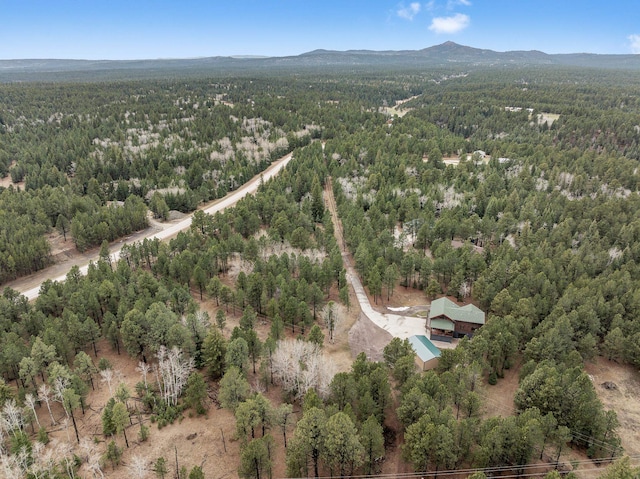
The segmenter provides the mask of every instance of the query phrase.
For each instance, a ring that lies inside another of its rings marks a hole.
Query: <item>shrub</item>
[[[147,440],[149,436],[149,428],[143,424],[141,422],[140,429],[138,434],[138,438],[140,442],[143,442]]]
[[[100,359],[98,363],[98,368],[101,372],[102,371],[109,369],[112,369],[112,366],[109,360],[103,357],[103,358]]]
[[[40,427],[37,434],[37,440],[41,443],[45,445],[49,443],[49,437],[46,428],[42,427]]]

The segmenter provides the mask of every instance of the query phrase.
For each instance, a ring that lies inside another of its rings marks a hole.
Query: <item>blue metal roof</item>
[[[440,357],[441,354],[439,349],[424,335],[415,335],[408,338],[414,350],[418,356],[422,361],[426,362],[432,359]]]

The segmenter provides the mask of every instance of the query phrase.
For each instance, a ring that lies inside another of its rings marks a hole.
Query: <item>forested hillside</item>
[[[130,442],[163,441],[163,429],[186,415],[217,414],[215,404],[234,413],[239,477],[261,479],[285,468],[290,477],[389,473],[384,458],[397,453],[414,472],[485,468],[474,479],[501,470],[523,475],[534,461],[551,471],[568,450],[600,464],[624,454],[616,411],[605,410],[583,366],[598,356],[640,367],[640,227],[638,185],[640,153],[639,80],[628,72],[543,68],[528,69],[354,74],[105,83],[0,85],[0,172],[16,183],[0,190],[0,282],[46,267],[50,260],[45,232],[68,234],[80,251],[101,244],[100,257],[83,277],[74,267],[63,282],[46,281],[32,304],[8,287],[0,298],[1,464],[8,477],[71,477],[75,474],[122,474],[140,458],[129,451]],[[424,303],[443,295],[474,303],[487,312],[487,324],[453,350],[444,350],[436,371],[418,373],[409,343],[396,339],[385,348],[383,363],[359,355],[349,369],[337,371],[328,352],[343,315],[355,315],[341,249],[344,245],[375,304],[388,302],[399,288],[424,296]],[[232,208],[211,216],[196,210],[191,227],[166,243],[148,240],[123,248],[118,263],[111,261],[107,242],[146,227],[148,210],[160,221],[172,210],[187,212],[236,188],[290,150],[294,157],[284,171]],[[486,391],[517,365],[520,379],[513,416],[491,417],[483,414]],[[139,363],[139,383],[120,383],[100,344]],[[338,244],[322,192],[330,177],[346,244]],[[56,416],[72,420],[57,439],[70,445],[53,459],[46,455]],[[80,418],[88,405],[101,413],[101,430],[90,437]],[[141,470],[165,477],[168,457],[141,458]],[[190,466],[184,477],[222,476],[211,463]],[[91,402],[99,382],[110,391],[107,403]],[[619,477],[629,461],[605,477]]]

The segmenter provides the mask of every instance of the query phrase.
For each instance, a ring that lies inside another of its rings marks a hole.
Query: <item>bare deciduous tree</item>
[[[133,472],[135,478],[140,479],[144,479],[148,474],[147,464],[147,460],[143,457],[138,455],[134,455],[131,459],[129,467]]]
[[[28,467],[28,463],[30,459],[29,454],[25,446],[17,454],[9,455],[0,455],[0,477],[4,477],[8,479],[21,479],[24,477]]]
[[[165,346],[161,346],[157,354],[158,364],[159,383],[161,394],[166,403],[173,406],[177,405],[178,399],[187,382],[188,378],[194,367],[194,363],[193,359],[184,357],[182,350],[174,346],[170,351]]]
[[[470,281],[465,281],[460,285],[459,294],[462,298],[466,298],[470,296],[471,292],[471,285]]]
[[[6,424],[4,420],[0,414],[0,458],[1,458],[5,450],[4,446],[5,442],[6,434]]]
[[[38,398],[40,401],[44,401],[46,405],[51,418],[52,425],[57,424],[51,410],[50,405],[51,400],[52,400],[50,387],[46,383],[42,383],[38,389]]]
[[[88,469],[92,474],[93,479],[97,478],[104,479],[104,474],[101,468],[102,468],[101,461],[102,459],[100,454],[97,452],[88,457],[87,466]]]
[[[51,444],[51,448],[54,452],[54,457],[56,457],[59,463],[63,465],[69,478],[74,479],[75,477],[76,460],[75,449],[69,440],[66,442],[58,441],[54,439]],[[92,442],[86,438],[82,439],[87,443],[91,444]],[[94,443],[93,445],[94,452],[96,449]],[[67,436],[69,439],[68,430],[67,432]],[[68,418],[64,420],[68,422]]]
[[[5,425],[6,430],[10,432],[15,436],[24,426],[24,415],[22,409],[18,407],[14,399],[10,399],[5,404],[1,412],[2,420]]]
[[[146,390],[148,387],[147,380],[147,376],[148,374],[151,370],[151,366],[147,363],[140,361],[137,367],[136,366],[136,371],[140,372],[143,378],[144,384]]]
[[[108,368],[100,371],[101,381],[102,382],[106,383],[108,387],[110,396],[114,395],[113,394],[112,387],[112,382],[114,378],[114,372],[112,369]]]
[[[70,387],[70,382],[68,378],[61,376],[55,378],[53,386],[53,396],[54,400],[58,402],[63,403],[63,397],[64,391]],[[67,417],[69,417],[69,414],[66,408],[64,408]]]
[[[102,470],[101,459],[101,455],[96,446],[97,446],[95,442],[85,437],[81,439],[79,448],[82,452],[80,456],[86,464],[89,471],[94,479],[98,478],[102,479],[104,478],[104,474]]]
[[[32,460],[28,471],[29,477],[33,477],[36,479],[47,477],[50,472],[55,468],[56,456],[51,448],[46,448],[45,445],[37,441],[33,444],[31,454]]]
[[[39,428],[41,427],[37,414],[35,409],[36,399],[32,393],[27,393],[25,396],[25,405],[31,412]]]
[[[302,398],[309,389],[314,388],[322,398],[329,394],[329,385],[335,373],[335,366],[323,356],[317,345],[304,341],[287,339],[279,341],[273,356],[274,379],[282,385],[284,389],[292,393],[298,398]]]

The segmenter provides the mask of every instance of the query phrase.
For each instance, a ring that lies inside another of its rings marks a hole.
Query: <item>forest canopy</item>
[[[509,465],[516,469],[546,454],[559,457],[568,442],[596,460],[622,454],[616,413],[603,408],[583,365],[597,356],[640,367],[640,198],[638,194],[640,151],[639,78],[626,72],[585,69],[520,68],[507,70],[384,72],[79,83],[0,84],[0,213],[0,284],[42,269],[53,262],[48,236],[67,236],[79,252],[102,245],[100,257],[83,277],[74,267],[63,282],[46,281],[33,304],[8,287],[0,298],[0,405],[5,416],[44,388],[54,388],[69,418],[79,408],[98,375],[91,358],[98,360],[97,342],[106,339],[113,349],[145,365],[152,362],[164,373],[157,387],[144,381],[135,394],[160,427],[172,423],[186,407],[202,413],[207,381],[219,381],[220,404],[235,414],[242,451],[241,477],[256,477],[271,470],[272,430],[293,433],[285,456],[289,475],[374,473],[384,455],[383,430],[395,416],[404,440],[403,457],[416,471]],[[338,304],[349,307],[349,289],[341,248],[351,253],[359,277],[375,302],[386,304],[398,288],[412,289],[428,300],[444,295],[475,304],[487,312],[487,324],[453,350],[443,351],[438,370],[418,375],[410,346],[393,341],[380,362],[359,355],[349,371],[330,373],[321,347],[333,339]],[[109,261],[109,243],[168,218],[170,211],[194,212],[192,226],[165,243],[149,239],[123,248],[118,263]],[[289,151],[294,158],[279,175],[226,211],[207,216],[196,208],[234,190]],[[515,416],[482,417],[483,391],[518,366],[520,381],[514,398]],[[126,439],[126,393],[122,391],[102,416],[105,437]],[[250,386],[247,377],[264,389],[277,384],[300,412],[294,432],[287,407],[271,410],[269,401]],[[339,244],[325,203],[327,187],[335,198],[345,244]],[[211,301],[219,314],[214,320],[201,310],[198,301]],[[255,326],[258,320],[271,324],[268,337],[259,338]],[[223,334],[227,314],[240,319],[231,334]],[[106,452],[115,467],[119,458],[116,439]]]

